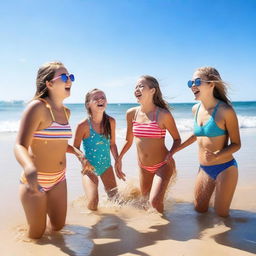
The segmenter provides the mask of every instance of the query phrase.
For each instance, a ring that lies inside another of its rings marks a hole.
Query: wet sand
[[[141,255],[146,256],[163,255],[226,255],[256,255],[256,202],[255,198],[256,184],[256,166],[253,161],[256,143],[255,136],[255,129],[241,130],[242,148],[235,155],[239,165],[239,181],[231,207],[231,215],[227,218],[221,218],[216,216],[211,208],[207,214],[197,214],[193,208],[193,188],[198,166],[196,155],[196,144],[178,153],[175,157],[178,173],[175,183],[171,186],[166,198],[164,215],[160,215],[151,209],[145,211],[141,205],[137,191],[138,183],[135,148],[131,149],[126,156],[123,164],[127,177],[127,183],[119,182],[121,193],[126,202],[123,206],[108,201],[100,185],[101,196],[100,205],[98,212],[91,212],[86,209],[81,181],[79,164],[73,156],[68,155],[68,171],[67,176],[69,199],[69,204],[67,220],[67,224],[62,231],[54,234],[45,234],[41,239],[34,241],[26,238],[26,220],[18,196],[18,180],[21,169],[14,158],[12,150],[15,134],[0,134],[0,162],[2,172],[0,200],[1,204],[0,219],[0,246],[1,256],[18,255],[95,255],[99,256],[122,255]],[[119,148],[122,143],[118,141]],[[188,134],[182,134],[184,138]]]

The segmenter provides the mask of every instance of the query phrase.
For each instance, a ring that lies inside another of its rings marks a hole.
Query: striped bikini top
[[[133,135],[136,137],[156,138],[165,138],[166,133],[166,129],[164,129],[160,128],[157,122],[157,118],[159,113],[159,108],[157,108],[157,109],[154,113],[153,121],[152,121],[148,123],[140,123],[136,122],[137,115],[139,111],[139,108],[138,108],[135,114],[135,116],[133,122]]]
[[[52,122],[50,126],[44,129],[37,131],[35,131],[33,135],[33,139],[50,140],[67,140],[71,138],[72,138],[72,134],[71,127],[69,124],[70,123],[65,124],[61,124],[55,121],[55,118],[52,111],[51,107],[47,101],[43,99],[39,99],[42,101],[46,104],[46,106],[49,110],[53,121]],[[65,107],[64,108],[64,112],[67,119],[68,122],[68,116]]]

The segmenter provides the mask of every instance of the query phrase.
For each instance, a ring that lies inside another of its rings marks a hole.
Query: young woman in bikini
[[[122,171],[122,166],[121,161],[124,155],[132,145],[134,136],[135,138],[140,175],[140,186],[142,195],[148,197],[150,205],[159,212],[162,213],[164,209],[163,201],[166,190],[171,177],[175,171],[175,164],[172,157],[173,153],[180,143],[180,136],[173,118],[169,110],[168,104],[163,100],[161,91],[157,80],[153,77],[145,75],[139,78],[136,85],[134,94],[140,106],[132,108],[127,111],[127,128],[126,141],[122,149],[116,164],[116,172],[118,177],[124,179],[125,175]],[[166,129],[169,132],[173,139],[173,144],[170,150],[168,150],[165,144]]]
[[[227,90],[226,85],[221,78],[219,73],[215,68],[209,67],[203,67],[196,70],[192,79],[188,81],[188,86],[192,91],[195,96],[195,100],[199,100],[201,102],[193,106],[192,111],[195,117],[194,126],[194,134],[189,137],[178,149],[179,150],[188,146],[197,140],[199,149],[199,159],[200,165],[195,187],[195,201],[194,199],[195,209],[199,212],[207,212],[210,199],[215,189],[214,207],[217,214],[224,217],[229,215],[229,209],[237,183],[238,175],[237,163],[232,154],[239,150],[241,145],[238,122],[236,114],[227,96]]]
[[[49,228],[52,230],[59,230],[64,226],[65,222],[67,207],[67,190],[65,173],[66,171],[66,152],[75,153],[83,162],[83,154],[78,150],[68,145],[68,139],[72,138],[71,128],[68,122],[70,112],[63,104],[63,100],[69,96],[72,84],[74,80],[74,75],[70,74],[62,63],[58,62],[52,62],[44,65],[39,69],[36,82],[37,88],[34,99],[29,103],[23,114],[15,146],[15,154],[18,161],[24,169],[20,178],[20,198],[24,209],[28,224],[28,236],[31,238],[40,238],[43,234],[46,228],[47,214],[49,218]]]

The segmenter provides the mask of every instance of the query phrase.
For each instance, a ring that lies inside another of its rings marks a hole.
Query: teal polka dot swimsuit
[[[90,134],[88,138],[83,139],[83,145],[85,156],[88,160],[92,166],[94,166],[96,174],[99,176],[103,174],[111,165],[110,148],[110,139],[106,137],[102,134],[97,133],[92,127],[91,122],[88,118],[88,122],[90,127]]]

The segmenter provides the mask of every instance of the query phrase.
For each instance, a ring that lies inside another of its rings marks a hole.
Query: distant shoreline
[[[26,104],[30,101],[20,100],[0,100],[0,105],[3,104]],[[133,102],[108,102],[108,104],[121,104],[132,105],[137,104],[139,103]],[[193,104],[197,102],[198,101],[193,101],[189,102],[168,102],[168,104]],[[249,100],[247,101],[232,101],[232,103],[256,103],[256,100]],[[67,102],[64,104],[71,105],[77,105],[84,104],[84,102]]]

